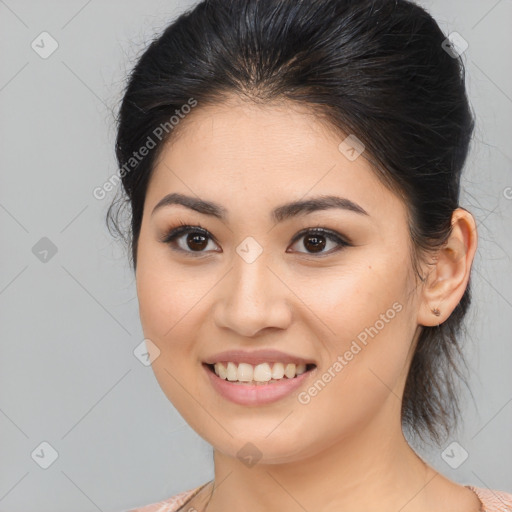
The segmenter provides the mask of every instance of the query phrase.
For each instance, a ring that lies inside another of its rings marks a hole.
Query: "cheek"
[[[316,335],[324,350],[323,367],[317,379],[321,380],[316,387],[321,391],[315,399],[319,407],[328,407],[332,400],[359,411],[377,404],[396,387],[403,375],[415,327],[410,320],[413,316],[409,304],[409,284],[405,273],[396,267],[397,263],[391,268],[391,261],[382,261],[373,265],[361,264],[347,272],[338,270],[335,277],[318,280],[316,287],[306,278],[296,284],[296,292],[320,321],[310,320],[316,324]]]
[[[367,325],[361,328],[356,325],[361,319],[352,322],[348,316],[346,323],[340,318],[336,327],[338,336],[331,338],[329,355],[325,364],[298,397],[298,414],[294,416],[297,423],[310,424],[312,429],[298,428],[294,435],[288,429],[287,434],[303,440],[305,434],[311,438],[305,444],[312,453],[316,450],[316,445],[331,444],[344,437],[351,435],[373,421],[382,412],[387,417],[386,424],[400,417],[402,386],[405,382],[409,342],[405,317],[405,308],[396,307],[396,310],[391,308],[388,313],[389,323],[378,323],[371,319],[373,315],[369,315]],[[355,335],[345,332],[344,327],[349,321],[352,325],[350,329]],[[320,439],[316,428],[320,421],[322,425]]]
[[[160,384],[172,402],[181,400],[182,389],[177,382],[184,384],[187,390],[194,393],[198,384],[196,376],[198,371],[202,371],[199,352],[201,347],[197,340],[208,339],[208,328],[203,335],[200,330],[205,330],[205,319],[208,315],[208,291],[212,289],[218,277],[202,265],[184,270],[157,255],[155,257],[141,249],[141,256],[138,262],[136,280],[140,319],[145,338],[150,339],[158,348],[160,352],[152,364],[153,370]]]
[[[166,331],[171,328],[173,320],[169,315],[169,311],[172,310],[172,304],[168,304],[172,297],[169,296],[169,289],[164,280],[158,278],[158,273],[153,270],[146,269],[144,263],[142,263],[138,270],[137,281],[137,292],[139,304],[139,312],[142,326],[146,337],[158,340],[164,338]]]
[[[189,282],[187,286],[174,279],[168,279],[152,271],[148,273],[141,272],[137,285],[139,302],[139,312],[141,323],[145,337],[150,339],[157,345],[161,352],[161,356],[174,367],[177,360],[187,356],[193,357],[191,352],[193,348],[189,342],[193,326],[198,324],[194,320],[194,314],[197,310],[198,300],[195,292],[190,291],[191,287]]]
[[[372,265],[364,261],[344,267],[336,267],[326,270],[297,273],[294,277],[294,292],[318,319],[316,323],[328,337],[341,342],[357,335],[380,320],[382,314],[385,320],[394,318],[400,306],[393,308],[393,304],[398,303],[403,307],[408,287],[404,272],[400,269],[388,266],[393,263],[381,260],[380,262],[374,260]]]
[[[160,342],[175,337],[175,332],[198,300],[198,295],[201,288],[199,278],[195,280],[189,275],[185,276],[183,272],[176,266],[171,264],[171,259],[166,257],[166,251],[162,251],[161,247],[146,241],[141,237],[138,255],[138,261],[136,275],[136,283],[140,317],[145,336],[149,338],[153,337]]]
[[[139,301],[139,314],[145,338],[149,339],[158,347],[159,355],[152,362],[152,369],[161,389],[173,405],[196,430],[201,427],[196,422],[207,422],[202,409],[190,396],[199,396],[197,371],[201,370],[194,351],[196,347],[190,341],[190,336],[198,324],[194,315],[198,310],[198,300],[203,294],[195,287],[190,285],[190,280],[180,279],[174,272],[154,264],[154,260],[140,257],[137,270],[137,293]]]

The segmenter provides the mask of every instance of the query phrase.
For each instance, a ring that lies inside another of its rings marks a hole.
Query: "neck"
[[[381,512],[406,512],[430,510],[431,505],[424,490],[431,479],[440,478],[438,473],[428,467],[411,448],[404,437],[399,422],[392,423],[384,415],[331,445],[309,457],[297,458],[284,464],[258,463],[248,468],[239,460],[214,450],[215,473],[214,490],[207,508],[207,512],[218,512],[228,510],[242,510],[246,512],[303,511],[333,511],[367,512],[372,509]]]

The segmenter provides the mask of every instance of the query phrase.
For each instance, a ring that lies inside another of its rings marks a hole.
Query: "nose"
[[[249,263],[237,255],[235,256],[231,270],[223,280],[218,290],[217,300],[213,307],[215,324],[220,328],[229,329],[244,337],[253,337],[259,335],[261,331],[272,329],[286,329],[290,324],[292,317],[290,298],[294,295],[275,268],[270,265],[263,253],[254,261]]]

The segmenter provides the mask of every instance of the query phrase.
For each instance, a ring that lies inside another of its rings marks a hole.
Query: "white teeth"
[[[306,365],[304,364],[298,364],[296,368],[296,374],[299,375],[305,372],[306,370]]]
[[[263,363],[258,365],[254,368],[253,379],[258,382],[266,382],[271,380],[272,376],[272,374],[270,366],[268,363]]]
[[[220,378],[225,379],[227,378],[227,370],[225,366],[221,363],[218,363],[214,366],[215,372]]]
[[[290,379],[302,374],[306,371],[306,364],[297,364],[292,363],[284,364],[279,362],[273,363],[262,363],[254,366],[247,363],[236,364],[230,361],[225,365],[219,362],[214,364],[214,372],[221,378],[229,381],[250,382],[268,382],[272,380],[281,380],[285,377]]]
[[[274,363],[272,370],[272,378],[275,379],[282,379],[284,375],[284,365],[281,363]]]
[[[226,376],[228,381],[236,381],[237,379],[237,367],[234,363],[230,362],[228,362],[227,367],[227,374]]]
[[[292,363],[291,364],[287,364],[285,368],[285,375],[287,378],[291,378],[295,377],[296,373],[296,365]]]
[[[240,381],[245,382],[249,382],[253,380],[253,369],[252,365],[245,363],[241,363],[238,365],[237,376],[237,380]]]

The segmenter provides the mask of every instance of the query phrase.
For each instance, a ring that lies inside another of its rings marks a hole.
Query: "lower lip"
[[[214,373],[206,364],[202,364],[214,389],[225,398],[235,403],[242,405],[261,405],[275,402],[289,395],[304,383],[316,369],[316,367],[297,376],[291,379],[286,378],[273,383],[254,385],[232,382],[221,378]]]

